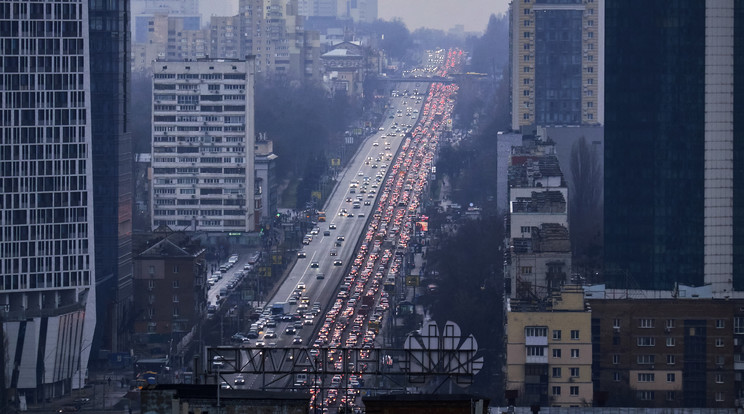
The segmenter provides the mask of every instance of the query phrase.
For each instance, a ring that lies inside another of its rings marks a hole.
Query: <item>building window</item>
[[[744,334],[744,317],[735,317],[734,320],[734,333],[737,334]]]
[[[524,266],[520,267],[520,273],[523,274],[531,274],[532,272],[532,267],[530,266]]]
[[[719,366],[723,366],[725,362],[725,357],[723,356],[716,356],[716,364]]]
[[[725,320],[723,319],[717,319],[716,322],[716,327],[717,329],[721,329],[725,328]]]
[[[724,345],[724,339],[722,338],[716,338],[715,342],[715,346],[718,347],[723,347]]]
[[[571,367],[570,370],[570,377],[575,377],[573,378],[579,377],[580,369],[579,367]]]
[[[523,115],[523,119],[525,120],[529,120],[529,115],[528,113],[524,113]]]
[[[676,396],[675,393],[675,391],[667,391],[666,396],[666,400],[669,401],[674,401]]]
[[[645,365],[654,364],[655,362],[655,355],[651,355],[645,354],[647,355],[638,355],[637,358],[637,363],[640,365]]]
[[[571,358],[579,358],[579,349],[571,349]]]
[[[524,68],[523,66],[523,72],[526,73],[530,73],[531,69],[529,66],[525,66]]]
[[[570,386],[570,395],[574,396],[578,396],[579,394],[579,387],[577,386]]]
[[[655,338],[653,337],[638,337],[637,340],[637,346],[641,347],[642,346],[655,346]]]
[[[676,339],[674,338],[668,337],[670,338],[666,338],[666,346],[669,347],[674,347],[676,344]]]
[[[559,386],[553,386],[552,389],[552,395],[561,395],[561,387]]]
[[[716,392],[715,395],[715,401],[718,402],[723,402],[724,400],[724,393],[722,392]]]
[[[176,264],[173,268],[173,273],[177,273],[175,274],[179,273],[179,266],[177,265]]]
[[[523,96],[528,96],[530,95],[530,91],[528,90],[524,90],[523,92]]]
[[[552,334],[553,340],[558,341],[562,340],[561,339],[561,330],[553,330]]]
[[[674,328],[675,324],[675,323],[674,319],[667,319],[665,325],[665,327],[669,329]]]
[[[639,400],[646,401],[651,401],[655,399],[655,395],[654,391],[639,391],[637,395]]]
[[[613,372],[613,381],[616,382],[620,382],[621,380],[621,373],[617,371]]]
[[[148,280],[148,289],[151,290],[155,288],[155,281],[153,280]]]
[[[620,319],[613,319],[613,328],[615,329],[619,329],[620,327]]]
[[[561,349],[554,349],[553,348],[552,353],[553,358],[561,358]]]
[[[620,355],[618,354],[613,354],[612,357],[612,364],[617,365],[620,363]]]
[[[723,378],[723,374],[719,373],[717,373],[715,377],[715,382],[719,384],[723,384],[724,382]]]
[[[675,373],[667,373],[667,382],[675,382],[676,378],[675,377]]]
[[[653,319],[640,319],[639,322],[639,328],[654,328],[655,322],[654,324],[655,320]]]
[[[172,287],[175,288],[179,288],[179,280],[174,280],[172,283]]]
[[[177,306],[173,308],[173,315],[174,317],[178,317],[180,316],[179,309]]]
[[[613,336],[612,341],[613,339],[613,345],[618,346],[619,346],[621,342],[621,338],[618,336]]]
[[[179,301],[178,295],[173,295],[173,303],[178,303]]]
[[[537,346],[527,346],[527,356],[545,356],[545,347]]]
[[[526,38],[530,38],[530,34],[531,35],[529,31],[525,31],[523,34],[523,37]]]
[[[637,376],[638,378],[638,382],[654,382],[655,380],[655,374],[653,373],[638,373]]]
[[[156,327],[157,327],[156,323],[149,323],[147,327],[148,333],[155,333],[156,331]]]
[[[587,108],[593,108],[593,101],[588,101],[587,104]]]
[[[571,330],[571,339],[574,340],[578,340],[579,338],[579,330]]]
[[[153,276],[155,273],[155,267],[152,265],[150,265],[148,270],[149,274],[149,275]]]
[[[555,378],[560,378],[562,373],[561,372],[561,368],[559,367],[553,367],[552,370],[552,377]]]
[[[666,361],[667,365],[674,365],[676,362],[676,356],[674,355],[666,355]]]
[[[547,337],[547,327],[526,327],[525,330],[525,336],[528,337]]]

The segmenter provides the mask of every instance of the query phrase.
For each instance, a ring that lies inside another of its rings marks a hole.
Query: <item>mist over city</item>
[[[744,406],[744,265],[742,105],[734,105],[743,83],[744,7],[734,0],[675,2],[628,0],[109,0],[0,0],[0,366],[0,412],[182,413],[567,413],[738,413]]]

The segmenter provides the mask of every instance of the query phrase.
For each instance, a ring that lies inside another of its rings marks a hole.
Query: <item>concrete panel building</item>
[[[583,290],[577,286],[565,286],[562,292],[551,298],[550,302],[539,305],[511,300],[507,303],[506,373],[507,377],[506,390],[518,393],[515,403],[522,406],[533,405],[571,407],[590,406],[593,400],[594,386],[592,380],[592,344],[591,325],[592,311],[585,306]]]
[[[260,218],[260,210],[255,206],[254,135],[254,61],[250,57],[246,60],[208,59],[186,62],[157,61],[153,66],[153,93],[152,226],[167,225],[178,230],[230,233],[249,232],[255,230]]]
[[[510,3],[510,62],[511,84],[512,129],[517,130],[524,126],[569,125],[594,125],[603,123],[603,69],[603,44],[604,0],[515,0]]]

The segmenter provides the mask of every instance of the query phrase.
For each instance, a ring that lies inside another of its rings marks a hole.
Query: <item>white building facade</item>
[[[249,232],[254,230],[260,217],[255,204],[254,138],[254,59],[250,57],[246,60],[208,59],[184,62],[160,61],[153,64],[153,122],[151,215],[153,228],[162,225],[181,230],[226,233]]]

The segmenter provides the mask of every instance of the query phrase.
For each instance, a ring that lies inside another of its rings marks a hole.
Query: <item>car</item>
[[[325,278],[325,277],[324,273],[319,273],[316,275],[316,279],[321,280]]]
[[[295,344],[302,344],[302,337],[298,336],[295,336],[293,339],[292,343]]]
[[[254,347],[261,348],[265,347],[265,341],[261,340],[260,341],[256,341],[255,345],[256,346]]]
[[[306,252],[301,250],[302,251],[298,251],[297,256],[299,258],[306,258]]]
[[[319,263],[316,261],[312,261],[310,267],[313,268],[317,268],[319,267]]]
[[[353,217],[354,217],[354,214],[352,212],[348,212],[346,216],[350,218]]]
[[[364,176],[364,172],[360,171],[359,171],[357,175],[360,176]]]
[[[345,240],[345,236],[341,235],[339,236],[337,236],[337,241],[343,241]]]
[[[337,250],[335,249],[331,249],[330,252],[330,256],[337,256]]]
[[[323,235],[326,236],[330,236],[331,234],[329,230],[325,230]]]
[[[268,330],[265,334],[264,337],[265,339],[269,339],[276,338],[277,337],[276,332],[272,330]]]
[[[336,266],[340,266],[342,265],[342,261],[340,260],[334,260],[333,265]]]
[[[74,406],[67,405],[62,407],[57,410],[58,413],[71,412],[75,412],[79,411],[78,407]]]
[[[365,214],[364,213],[361,213],[357,214],[357,217],[360,218],[364,218],[365,216]]]
[[[345,200],[345,202],[352,202],[352,198],[351,197],[347,197]]]
[[[374,142],[373,145],[374,146],[376,147],[380,145],[379,144],[378,142]]]
[[[310,233],[312,235],[318,235],[320,230],[318,227],[316,227],[312,229]]]
[[[225,381],[222,381],[220,385],[220,388],[224,390],[229,389],[231,389],[230,385]]]
[[[237,385],[241,385],[245,384],[245,380],[244,376],[239,374],[234,379],[234,384]]]
[[[304,290],[306,288],[306,284],[303,282],[299,282],[296,287],[296,289],[299,289]]]
[[[367,200],[365,200],[364,203],[365,206],[369,206],[371,205],[371,201]]]
[[[336,229],[337,227],[335,223],[331,223],[329,226],[329,229],[332,230]]]
[[[337,242],[336,240],[334,244],[336,247],[340,247],[342,246],[342,242],[337,240]]]
[[[284,333],[288,335],[294,335],[296,334],[296,330],[293,326],[289,326],[285,329]]]

